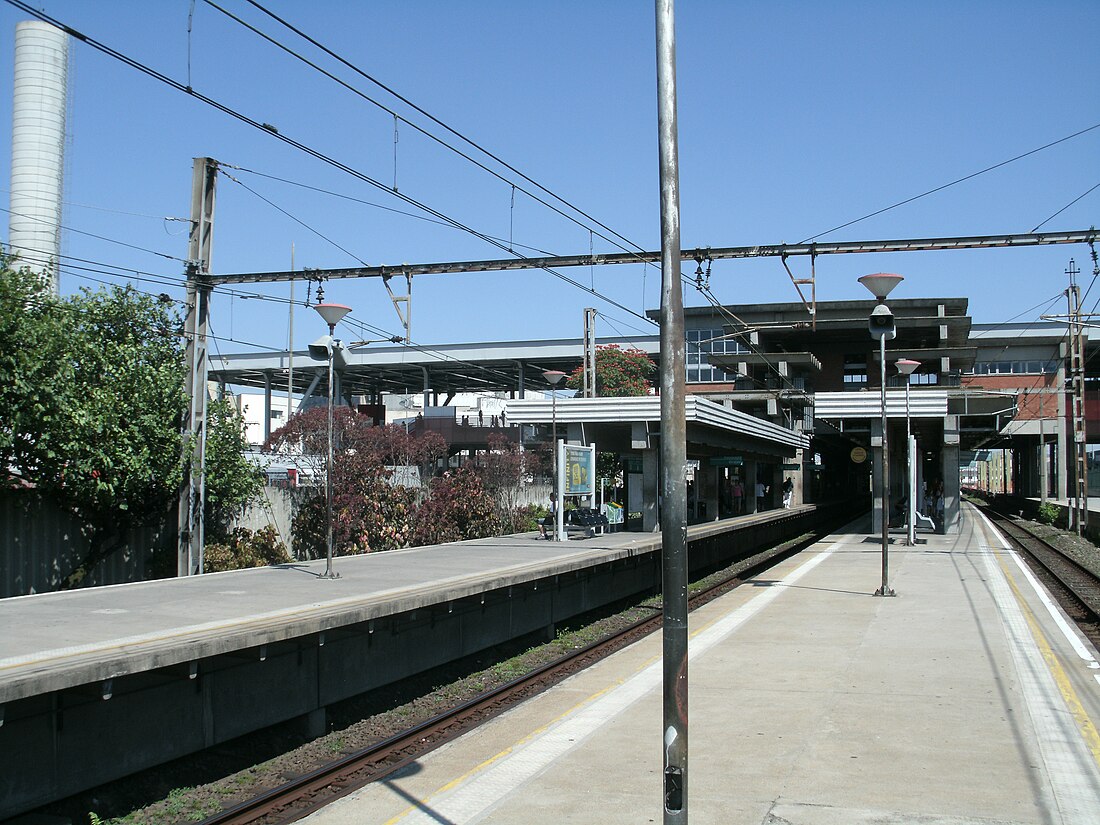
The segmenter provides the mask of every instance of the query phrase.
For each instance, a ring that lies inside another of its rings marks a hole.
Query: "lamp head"
[[[863,276],[858,279],[860,283],[870,291],[881,303],[890,293],[904,278],[900,275],[887,273],[876,273]]]
[[[347,314],[351,312],[351,308],[347,306],[333,303],[316,304],[314,308],[323,319],[328,326],[333,327],[341,321]]]
[[[567,377],[567,373],[557,370],[548,370],[543,372],[543,376],[551,386],[557,386],[563,379]]]
[[[895,362],[895,365],[899,372],[904,375],[911,375],[920,366],[921,362],[910,359],[900,359]]]

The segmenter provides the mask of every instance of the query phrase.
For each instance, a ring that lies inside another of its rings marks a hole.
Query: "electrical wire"
[[[369,266],[365,261],[310,225],[279,206],[221,168],[218,171],[225,177],[237,184],[282,214],[300,225],[357,261],[364,267]]]
[[[223,113],[271,136],[313,157],[456,227],[522,260],[530,260],[505,245],[451,217],[403,193],[395,192],[380,181],[297,140],[273,130],[267,125],[229,107],[106,45],[19,0],[3,0],[9,4],[41,20],[57,27],[84,43],[157,80],[202,102]],[[648,318],[548,267],[540,266],[542,270],[626,312],[650,323],[657,324]]]
[[[808,243],[838,230],[855,224],[948,188],[1004,166],[1092,131],[1100,127],[1098,123],[1029,151],[929,190],[918,195],[913,196],[893,204],[809,237],[799,243],[803,244]]]
[[[187,263],[186,259],[181,258],[164,253],[96,234],[80,230],[42,218],[12,211],[6,208],[0,207],[0,211],[22,218],[44,224],[51,227],[86,236],[132,249],[183,263]]]
[[[456,228],[452,224],[421,215],[352,196],[248,168],[219,161],[219,168],[229,168],[304,189],[415,219],[428,223],[452,229]],[[513,242],[508,240],[508,245],[518,247],[536,252],[543,256],[553,256],[552,252],[533,246]],[[506,243],[505,239],[494,236],[488,236],[501,243]]]
[[[1034,233],[1038,231],[1038,229],[1085,197],[1098,188],[1100,188],[1100,183],[1098,183],[1063,207],[1032,229],[1031,232]]]
[[[86,204],[64,200],[60,202],[66,206],[70,206],[121,215],[146,218],[170,222],[185,222],[190,223],[190,218],[155,215],[144,213],[139,213]],[[0,192],[5,192],[10,194],[11,190],[7,188],[0,188]]]
[[[312,45],[464,142],[583,217],[639,251],[644,251],[641,247],[610,228],[586,212],[528,176],[495,154],[459,132],[332,50],[254,0],[246,0],[254,7]],[[292,50],[219,8],[223,12],[293,56],[301,60],[398,119],[397,113],[316,66]],[[402,121],[506,183],[515,186],[512,182],[403,117]],[[521,187],[515,187],[533,199],[584,228],[588,227]],[[600,237],[624,251],[631,251],[600,233]],[[203,0],[213,6],[212,0]]]

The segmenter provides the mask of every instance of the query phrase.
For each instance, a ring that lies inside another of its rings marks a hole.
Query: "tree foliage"
[[[63,298],[52,296],[38,275],[16,270],[9,258],[0,261],[0,476],[6,484],[31,485],[81,520],[91,551],[65,583],[74,585],[101,558],[124,541],[131,527],[170,518],[182,476],[182,418],[185,407],[182,325],[170,302],[137,292],[130,287],[88,290]],[[208,418],[206,491],[210,505],[206,522],[212,526],[258,491],[260,477],[242,458],[243,431],[239,418],[215,403]]]
[[[596,380],[596,395],[603,397],[626,397],[647,395],[651,387],[650,377],[655,369],[655,365],[643,351],[632,348],[625,349],[615,344],[597,347],[595,356]],[[575,369],[566,382],[566,386],[579,390],[584,388],[584,371],[582,366]]]
[[[428,483],[439,459],[447,455],[446,443],[438,433],[426,432],[412,436],[399,426],[373,427],[370,420],[343,406],[333,410],[333,554],[342,555],[392,549],[407,545],[412,538],[417,503],[427,494]],[[311,475],[321,483],[309,489],[308,497],[296,515],[293,527],[296,547],[310,557],[320,557],[327,552],[327,509],[323,482],[328,450],[327,407],[316,407],[296,415],[272,435],[265,448],[317,471]],[[421,486],[413,487],[395,483],[395,467],[418,467]]]

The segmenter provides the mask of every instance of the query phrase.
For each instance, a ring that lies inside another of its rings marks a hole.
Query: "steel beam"
[[[1014,248],[1061,244],[1088,243],[1100,239],[1098,230],[932,238],[765,245],[682,250],[677,253],[680,261],[693,261],[698,257],[712,260],[887,252],[905,252],[989,248]],[[661,251],[641,251],[624,253],[563,256],[391,265],[277,272],[211,275],[212,284],[251,283],[287,281],[294,279],[334,280],[353,278],[451,274],[618,264],[657,263],[661,260]]]

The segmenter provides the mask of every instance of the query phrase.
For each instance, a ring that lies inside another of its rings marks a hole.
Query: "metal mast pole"
[[[293,405],[294,346],[293,328],[294,314],[294,281],[293,276],[290,281],[290,290],[288,316],[288,376],[287,409],[286,422],[294,414]],[[293,274],[295,267],[295,247],[292,241],[291,248],[291,271]]]
[[[661,268],[662,272],[660,389],[661,393],[661,509],[663,573],[663,687],[664,825],[686,825],[688,818],[688,653],[686,503],[685,340],[680,265],[681,258],[678,171],[678,137],[675,58],[674,0],[655,0],[656,22],[661,229]]]
[[[1045,389],[1039,389],[1039,402],[1040,406],[1039,417],[1040,441],[1040,493],[1041,505],[1047,504],[1047,481],[1048,477],[1047,454],[1045,435],[1044,408]]]
[[[322,578],[339,578],[338,574],[334,573],[332,565],[333,553],[333,522],[332,517],[334,446],[334,342],[335,325],[329,325],[328,362],[328,398],[327,421],[327,452],[326,475],[326,517],[327,532],[326,539],[326,570]]]
[[[888,423],[886,401],[886,336],[882,334],[880,338],[881,394],[881,428],[882,486],[881,543],[881,557],[882,579],[881,586],[875,595],[880,596],[892,596],[896,594],[890,589],[888,571],[889,533],[890,501],[888,437],[887,432]]]
[[[204,478],[207,400],[207,335],[209,303],[212,286],[209,276],[211,256],[217,162],[209,158],[195,158],[193,165],[191,225],[187,271],[187,312],[185,322],[186,357],[187,374],[185,387],[188,404],[181,427],[183,472],[178,509],[178,535],[177,576],[200,574],[203,568],[204,526]]]
[[[1070,341],[1072,385],[1072,403],[1074,438],[1075,474],[1074,511],[1075,532],[1079,535],[1083,534],[1088,519],[1087,484],[1087,451],[1084,411],[1084,366],[1079,287],[1074,279],[1079,272],[1072,258],[1066,273],[1070,279],[1070,285],[1066,292],[1070,319],[1069,327]]]

